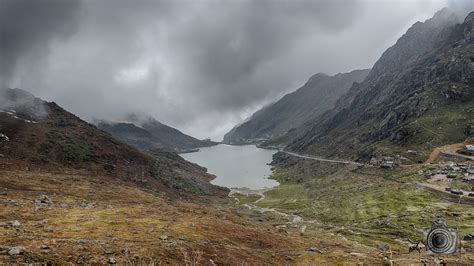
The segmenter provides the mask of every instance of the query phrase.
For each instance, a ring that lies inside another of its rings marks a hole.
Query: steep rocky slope
[[[297,127],[323,113],[333,107],[337,99],[342,95],[347,92],[353,83],[362,81],[368,74],[370,70],[356,70],[349,73],[342,73],[332,76],[320,73],[314,75],[308,80],[306,84],[294,92],[288,94],[276,102],[254,113],[247,121],[242,124],[237,126],[224,136],[224,142],[229,143],[236,143],[262,139],[271,139],[276,138],[284,134],[289,130]]]
[[[157,190],[172,188],[199,193],[212,193],[217,189],[208,183],[213,177],[205,173],[205,169],[186,161],[175,154],[163,151],[156,151],[152,153],[145,153],[117,140],[109,134],[82,120],[63,109],[54,102],[46,102],[22,90],[16,89],[2,89],[0,93],[0,132],[3,136],[0,140],[0,168],[5,169],[21,169],[66,171],[73,169],[93,174],[104,174],[134,181],[140,185]]]
[[[442,9],[432,18],[423,23],[419,22],[415,24],[398,40],[396,44],[387,50],[376,63],[366,79],[362,83],[353,85],[349,92],[337,102],[336,107],[312,121],[309,130],[297,137],[287,148],[293,151],[339,157],[350,157],[366,160],[375,154],[406,151],[407,148],[429,150],[436,146],[462,141],[473,135],[472,126],[474,122],[474,47],[472,43],[474,32],[473,26],[474,13],[470,13],[464,21],[447,9]]]
[[[111,134],[115,137],[123,141],[140,149],[152,149],[159,148],[179,152],[183,152],[195,150],[197,148],[215,145],[216,143],[209,140],[199,140],[183,133],[176,129],[161,123],[151,117],[147,117],[144,121],[139,121],[131,116],[131,122],[116,123],[105,121],[101,121],[97,123],[97,127]]]

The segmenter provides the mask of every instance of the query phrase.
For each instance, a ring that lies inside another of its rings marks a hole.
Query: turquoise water
[[[208,169],[208,172],[217,176],[211,183],[217,185],[232,188],[243,188],[256,189],[271,188],[277,186],[278,182],[268,178],[271,174],[271,167],[266,164],[271,162],[272,156],[276,151],[272,150],[260,149],[253,145],[236,146],[221,144],[216,146],[200,148],[200,152],[180,154],[184,159],[196,163]]]

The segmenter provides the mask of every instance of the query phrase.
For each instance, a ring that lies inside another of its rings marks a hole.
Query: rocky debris
[[[42,220],[40,221],[35,224],[34,225],[35,228],[43,228],[45,223],[48,221],[46,220]]]
[[[310,246],[309,251],[314,252],[320,252],[319,248],[314,246],[312,247],[311,248]]]
[[[168,239],[168,236],[166,235],[162,235],[158,238],[163,241],[164,241]]]
[[[46,195],[42,195],[37,199],[35,201],[36,210],[37,209],[48,207],[51,207],[53,204],[52,200]]]
[[[43,231],[49,233],[54,231],[54,230],[52,226],[47,226],[47,227],[43,229]]]
[[[357,257],[364,257],[365,255],[361,253],[356,252],[352,252],[351,251],[350,256]]]
[[[457,217],[461,216],[461,213],[455,212],[446,212],[446,215],[449,216],[453,217]],[[453,190],[452,188],[451,190]]]
[[[300,229],[300,235],[304,235],[306,232],[306,230],[307,226],[305,225],[303,225]]]
[[[24,248],[22,247],[13,247],[9,249],[8,254],[8,255],[13,256],[20,255],[24,253]]]
[[[108,261],[109,264],[117,264],[117,260],[113,257],[110,257]]]
[[[49,246],[45,245],[41,245],[40,247],[41,251],[41,253],[45,254],[49,254],[50,253],[50,249]]]
[[[409,245],[409,253],[411,253],[413,251],[418,251],[420,254],[422,250],[426,248],[426,247],[422,242],[418,242],[420,243],[414,244]]]
[[[8,224],[5,224],[9,227],[18,228],[22,225],[21,224],[18,220],[13,220],[6,223]]]
[[[277,232],[283,233],[287,233],[287,228],[289,228],[285,225],[278,225],[274,227],[279,231]]]
[[[98,205],[94,202],[88,202],[84,200],[81,201],[79,206],[83,208],[91,209],[95,209],[97,206]]]
[[[385,252],[390,250],[390,245],[387,243],[380,243],[377,245],[378,249],[379,249]]]
[[[7,204],[16,205],[14,206],[19,206],[19,204],[16,200],[12,199],[7,199],[6,202]]]
[[[83,256],[81,254],[78,258],[77,256],[76,263],[77,264],[85,264],[86,260],[87,259]]]
[[[0,255],[7,254],[11,247],[7,246],[0,245]]]
[[[378,220],[376,220],[374,221],[375,225],[379,226],[388,227],[393,227],[393,224],[392,224],[390,219],[386,218]]]

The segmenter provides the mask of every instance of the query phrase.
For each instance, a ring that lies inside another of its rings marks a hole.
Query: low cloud
[[[1,85],[26,89],[43,98],[54,101],[87,120],[99,119],[122,120],[130,113],[150,114],[162,122],[178,128],[199,138],[210,137],[218,139],[234,125],[240,122],[257,109],[303,84],[310,75],[319,72],[333,74],[371,66],[384,50],[393,43],[414,22],[431,17],[435,11],[448,4],[444,1],[341,1],[311,1],[307,0],[285,1],[256,0],[226,1],[207,1],[95,0],[70,1],[54,0],[3,0],[0,10],[1,36]]]

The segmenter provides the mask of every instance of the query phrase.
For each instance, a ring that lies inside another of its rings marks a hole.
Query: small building
[[[454,172],[449,172],[447,175],[448,178],[456,178],[458,174]]]
[[[465,145],[465,149],[468,151],[474,151],[474,145]]]
[[[461,168],[457,166],[452,166],[451,169],[452,171],[457,172],[461,171]]]
[[[379,165],[380,163],[380,159],[379,161],[376,157],[372,157],[369,163],[372,165]]]
[[[388,162],[383,162],[380,166],[380,168],[386,169],[390,169],[394,167],[393,164],[393,162],[391,161],[386,161]]]
[[[473,181],[474,183],[474,175],[470,175],[466,174],[463,178],[463,181],[472,183]]]

